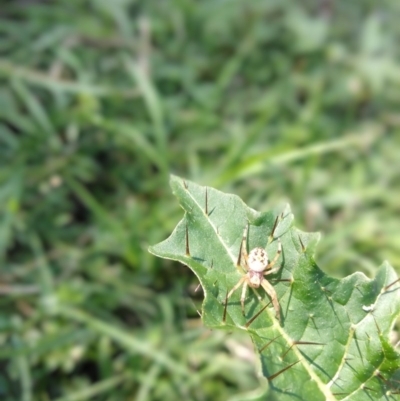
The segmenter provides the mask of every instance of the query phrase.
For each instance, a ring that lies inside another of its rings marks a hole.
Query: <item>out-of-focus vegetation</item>
[[[0,286],[1,400],[36,400],[238,400],[266,385],[257,378],[251,345],[243,337],[204,330],[195,309],[203,296],[196,291],[196,278],[184,267],[157,259],[145,250],[168,235],[182,214],[169,192],[168,174],[172,172],[240,196],[251,206],[262,211],[289,200],[300,228],[324,232],[318,255],[319,266],[339,277],[360,269],[371,275],[385,258],[400,267],[400,122],[399,1],[313,1],[165,0],[126,0],[3,1],[0,10]]]

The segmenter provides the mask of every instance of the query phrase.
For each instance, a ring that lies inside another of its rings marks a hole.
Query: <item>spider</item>
[[[237,266],[241,266],[246,270],[246,274],[243,275],[235,286],[226,294],[225,305],[231,296],[239,287],[243,286],[240,301],[243,315],[245,315],[244,307],[244,303],[246,295],[247,287],[258,288],[262,286],[271,299],[274,307],[277,319],[280,320],[280,307],[275,289],[267,280],[264,276],[266,276],[277,272],[280,268],[280,266],[273,268],[279,257],[282,251],[282,247],[280,239],[278,237],[278,248],[276,254],[273,259],[269,262],[267,251],[261,247],[257,247],[251,250],[249,254],[247,252],[247,240],[248,226],[244,231],[238,257]],[[242,259],[245,263],[241,263]]]

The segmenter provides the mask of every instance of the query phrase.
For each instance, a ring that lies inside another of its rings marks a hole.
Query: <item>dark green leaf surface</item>
[[[340,280],[328,276],[320,270],[313,259],[319,235],[314,233],[305,233],[293,227],[293,216],[288,206],[270,212],[260,213],[246,206],[240,198],[172,176],[170,185],[186,214],[168,239],[150,248],[150,252],[160,257],[179,261],[191,268],[201,282],[205,296],[202,313],[203,320],[207,327],[244,330],[248,332],[260,357],[263,373],[269,380],[271,388],[279,400],[361,400],[398,400],[400,358],[387,338],[400,308],[400,287],[396,273],[388,263],[383,263],[373,280],[358,272]],[[225,311],[224,303],[227,292],[236,284],[244,273],[236,265],[243,233],[249,224],[248,248],[265,247],[270,259],[276,254],[278,236],[282,243],[283,252],[277,263],[282,266],[277,273],[268,277],[277,292],[281,310],[281,323],[276,318],[269,298],[262,288],[248,291],[245,306],[245,316],[242,315],[240,304],[240,288],[233,294]],[[273,233],[275,220],[277,224]]]

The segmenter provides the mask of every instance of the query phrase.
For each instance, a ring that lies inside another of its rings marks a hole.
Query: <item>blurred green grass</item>
[[[399,269],[400,123],[399,2],[348,1],[257,1],[129,0],[55,1],[15,0],[2,3],[0,30],[0,286],[2,312],[0,319],[1,361],[0,394],[3,400],[230,400],[259,399],[266,386],[259,381],[251,345],[243,336],[204,330],[195,309],[202,304],[195,277],[183,266],[156,259],[146,251],[148,246],[166,238],[182,215],[168,188],[168,176],[171,172],[240,196],[252,207],[263,211],[283,202],[290,201],[299,228],[324,233],[316,260],[331,275],[342,276],[360,270],[371,276],[385,258]]]

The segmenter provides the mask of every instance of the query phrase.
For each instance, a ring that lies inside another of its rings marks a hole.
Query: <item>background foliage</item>
[[[393,0],[326,1],[290,1],[188,0],[115,0],[67,1],[3,0],[0,13],[0,288],[1,398],[7,400],[220,400],[255,399],[266,387],[258,378],[251,345],[241,336],[204,330],[196,312],[203,295],[195,291],[198,282],[189,270],[175,263],[160,260],[147,253],[146,248],[166,237],[182,215],[167,186],[170,171],[242,197],[251,207],[263,211],[289,200],[300,229],[324,232],[317,257],[319,266],[338,278],[359,269],[371,276],[385,258],[398,268],[400,263],[399,239],[400,152],[400,124],[399,3]]]

